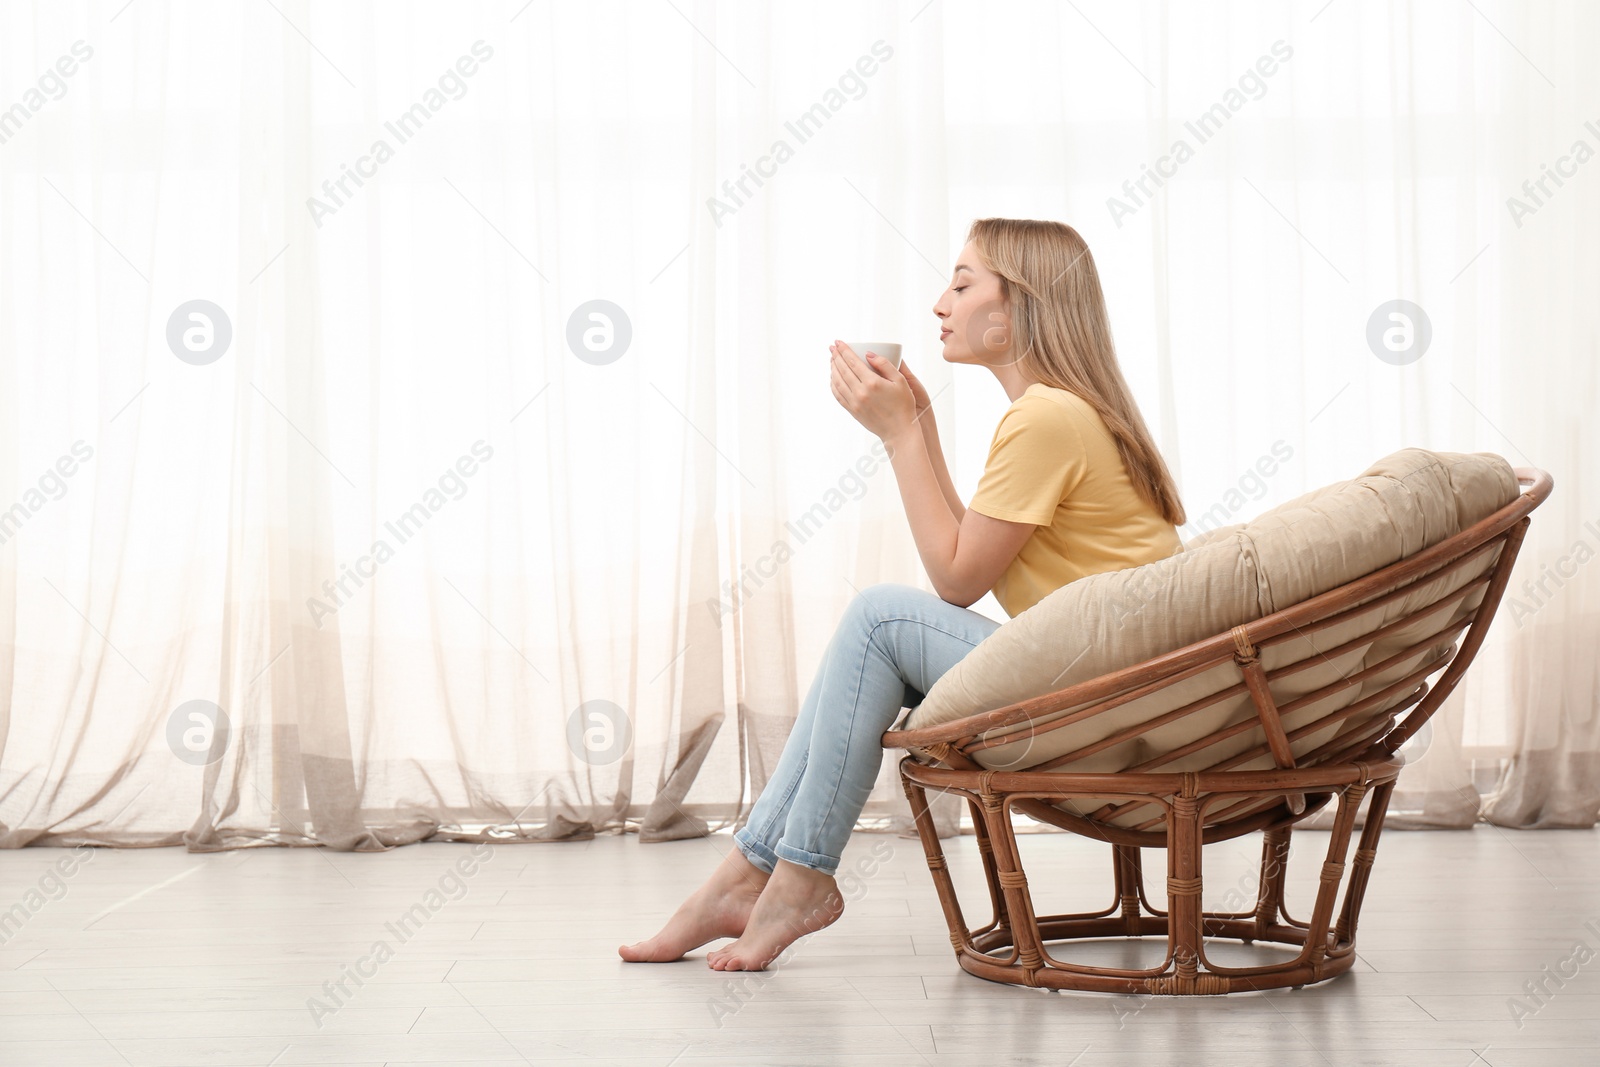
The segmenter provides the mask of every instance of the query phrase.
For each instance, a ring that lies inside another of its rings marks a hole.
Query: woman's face
[[[933,312],[941,321],[941,337],[944,359],[948,362],[998,366],[1008,362],[1011,336],[1008,308],[1001,296],[1001,279],[982,263],[974,243],[969,240],[959,254],[950,284],[933,307]]]

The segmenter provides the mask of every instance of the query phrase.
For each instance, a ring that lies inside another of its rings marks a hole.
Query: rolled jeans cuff
[[[780,841],[774,848],[777,858],[816,870],[831,876],[835,874],[840,862],[840,857],[827,856],[796,848]]]
[[[744,827],[733,834],[734,842],[750,863],[770,875],[775,868],[778,857],[772,851],[759,841],[749,832],[748,827]]]

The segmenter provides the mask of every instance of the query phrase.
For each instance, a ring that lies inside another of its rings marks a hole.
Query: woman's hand
[[[831,358],[830,385],[835,398],[864,427],[886,441],[914,427],[921,408],[916,389],[907,377],[886,360],[873,354],[868,362],[841,341],[836,341],[830,348]],[[921,406],[926,406],[926,391],[922,390]]]

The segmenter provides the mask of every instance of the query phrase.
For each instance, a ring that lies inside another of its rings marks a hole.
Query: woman
[[[761,970],[797,938],[835,922],[844,906],[832,875],[882,764],[881,733],[999,624],[967,608],[990,590],[1012,618],[1060,586],[1086,575],[1154,562],[1180,549],[1176,528],[1186,521],[1177,490],[1119,371],[1094,261],[1076,230],[1058,222],[991,218],[974,221],[948,287],[931,310],[940,319],[944,360],[988,367],[1012,401],[996,429],[982,476],[969,506],[958,498],[944,461],[926,390],[911,370],[836,342],[830,349],[831,389],[841,405],[887,447],[919,555],[937,594],[891,582],[871,586],[854,598],[826,652],[774,773],[722,863],[654,937],[618,949],[625,961],[668,961],[716,938],[737,938],[706,958],[718,970]]]

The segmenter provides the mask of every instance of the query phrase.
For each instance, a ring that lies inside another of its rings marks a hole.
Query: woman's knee
[[[897,583],[876,583],[861,590],[848,606],[839,626],[840,633],[850,635],[847,640],[855,641],[864,639],[888,655],[894,639],[881,632],[898,620],[922,619],[929,608],[929,601],[938,599],[933,594],[913,586]]]
[[[925,598],[929,595],[926,591],[906,584],[884,582],[871,585],[859,591],[847,607],[847,613],[867,622],[875,622],[905,611],[907,606]]]

